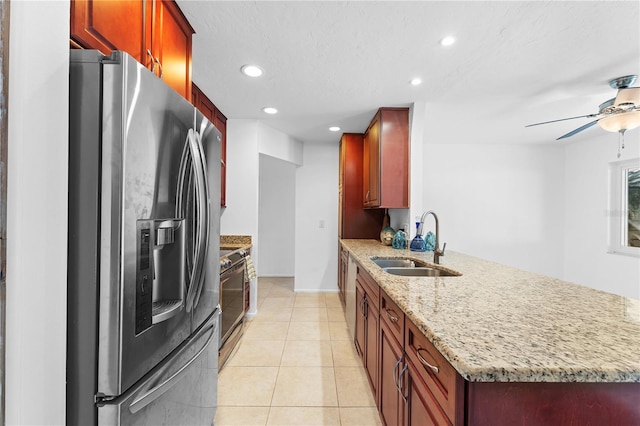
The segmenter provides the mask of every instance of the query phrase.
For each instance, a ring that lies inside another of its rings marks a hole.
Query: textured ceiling
[[[330,125],[339,125],[344,132],[363,132],[378,106],[407,106],[414,102],[424,102],[428,113],[425,128],[429,138],[468,143],[547,143],[590,120],[582,119],[525,129],[525,124],[598,112],[598,105],[616,94],[608,85],[610,78],[640,73],[640,1],[501,2],[369,1],[334,2],[306,1],[281,2],[265,1],[177,1],[197,33],[193,36],[193,80],[229,118],[259,119],[305,143],[337,143],[341,135],[327,131]],[[259,64],[266,72],[260,79],[250,79],[239,72],[242,64]],[[596,126],[566,140],[570,142],[608,134]],[[443,48],[438,41],[450,33],[458,39],[454,46]],[[280,113],[269,117],[260,110],[265,106],[275,106]],[[412,77],[421,77],[424,84],[415,87],[408,84]],[[638,129],[627,133],[627,137],[639,137]]]

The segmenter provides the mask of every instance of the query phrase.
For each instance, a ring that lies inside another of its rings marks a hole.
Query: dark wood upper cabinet
[[[128,1],[80,0],[70,0],[70,36],[72,43],[78,47],[89,49],[96,49],[107,55],[113,50],[125,51],[165,81],[171,87],[187,99],[191,101],[191,41],[194,31],[175,2],[171,0],[132,0]]]
[[[154,0],[154,18],[152,22],[152,35],[151,50],[156,62],[156,73],[170,86],[187,99],[191,101],[192,67],[192,62],[191,58],[193,29],[184,16],[176,3],[172,0]]]
[[[221,149],[221,195],[220,206],[226,206],[226,126],[227,118],[202,91],[195,83],[192,86],[192,102],[195,107],[204,114],[207,118],[221,133],[222,140]]]
[[[364,134],[356,133],[344,133],[341,138],[340,143],[339,186],[339,215],[338,232],[339,238],[346,239],[357,238],[378,239],[382,228],[384,212],[382,209],[364,209],[362,201],[363,175],[363,162]]]
[[[364,137],[363,160],[363,202],[365,208],[409,208],[409,108],[380,108],[368,128]]]

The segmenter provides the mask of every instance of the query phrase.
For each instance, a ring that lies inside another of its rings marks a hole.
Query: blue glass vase
[[[419,224],[421,223],[417,222],[416,223],[416,235],[412,240],[409,247],[411,251],[420,251],[422,252],[427,250],[427,246],[425,241],[422,237],[422,236],[418,234]]]
[[[392,242],[392,247],[395,249],[406,249],[407,247],[407,237],[404,231],[400,230],[398,230],[393,237]]]

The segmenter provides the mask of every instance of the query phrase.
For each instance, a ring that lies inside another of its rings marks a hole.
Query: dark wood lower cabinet
[[[406,360],[407,370],[403,377],[403,383],[406,388],[406,400],[403,425],[410,426],[450,425],[452,424],[445,414],[420,375],[419,371],[410,360]]]
[[[472,382],[467,384],[466,406],[467,410],[467,424],[476,426],[525,424],[529,426],[542,425],[640,425],[640,383],[532,383]]]
[[[377,394],[379,372],[378,369],[378,344],[379,322],[378,293],[377,283],[375,289],[372,288],[372,282],[375,283],[359,266],[356,281],[356,322],[355,327],[356,331],[355,344],[357,350],[362,361],[372,389],[375,398]]]
[[[378,407],[383,424],[388,425],[403,425],[402,417],[404,404],[404,399],[399,385],[400,381],[400,376],[406,373],[405,366],[403,349],[393,336],[386,325],[385,321],[380,321],[380,354],[379,358],[380,372],[378,395]]]
[[[367,373],[383,425],[390,426],[466,425],[473,426],[498,426],[601,425],[640,426],[640,383],[488,382],[468,382],[462,377],[426,337],[365,271],[359,265],[356,283],[356,330],[355,343]]]

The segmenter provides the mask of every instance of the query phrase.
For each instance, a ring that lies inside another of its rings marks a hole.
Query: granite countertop
[[[341,240],[342,244],[405,313],[461,375],[469,381],[490,382],[498,381],[521,382],[640,382],[640,301],[623,297],[451,251],[441,258],[441,266],[460,272],[462,277],[406,277],[387,274],[370,257],[406,257],[431,262],[433,253],[394,249],[374,240]]]
[[[251,248],[252,244],[252,237],[245,235],[220,235],[220,250],[229,250],[246,249]]]

